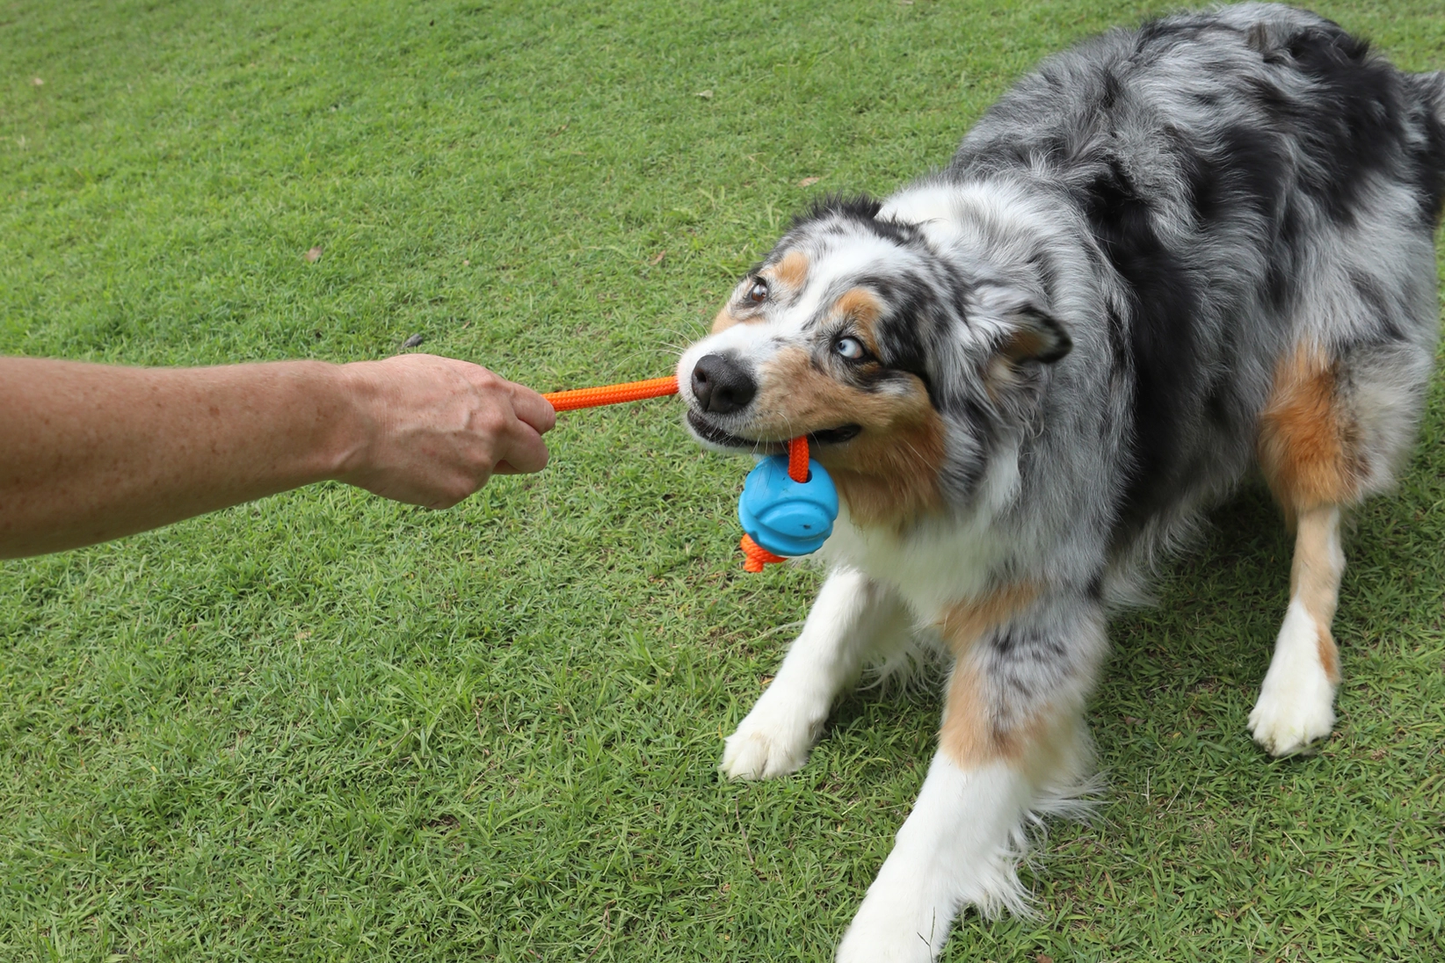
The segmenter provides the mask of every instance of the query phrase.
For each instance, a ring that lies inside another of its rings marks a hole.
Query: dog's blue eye
[[[845,337],[836,342],[835,350],[840,356],[852,361],[861,360],[865,354],[865,350],[862,344],[858,339],[851,337]]]

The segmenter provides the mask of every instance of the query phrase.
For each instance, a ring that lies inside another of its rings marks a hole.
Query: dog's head
[[[999,276],[983,259],[946,248],[922,226],[881,215],[877,200],[831,198],[798,219],[768,256],[741,280],[715,319],[711,334],[685,351],[677,369],[689,428],[702,443],[717,450],[776,453],[792,438],[807,434],[812,454],[830,471],[854,521],[863,525],[900,525],[967,500],[985,472],[989,454],[1036,400],[1042,368],[1067,355],[1072,342],[1045,310],[1036,283]]]

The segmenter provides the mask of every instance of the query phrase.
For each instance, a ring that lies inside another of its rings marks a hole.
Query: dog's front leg
[[[888,589],[856,571],[839,568],[830,574],[813,606],[802,631],[790,649],[774,680],[726,743],[720,771],[731,779],[756,779],[776,777],[795,771],[804,764],[839,691],[856,679],[866,657],[906,641],[912,625],[902,602]]]
[[[1017,879],[1016,864],[1027,841],[1026,830],[1030,814],[1076,811],[1090,758],[1081,709],[1103,649],[1102,615],[1086,601],[1028,604],[1029,612],[991,629],[985,624],[1020,598],[985,602],[995,610],[955,620],[964,629],[951,640],[962,648],[950,680],[939,745],[914,809],[897,834],[896,843],[838,949],[838,963],[928,963],[941,951],[959,909],[971,904],[989,916],[1003,909],[1025,911],[1028,899]]]
[[[913,811],[898,832],[894,846],[842,942],[837,955],[838,963],[929,963],[940,953],[959,911],[966,903],[1020,902],[1020,894],[1014,868],[1014,840],[1033,792],[1027,777],[1007,762],[962,767],[943,751],[935,755]]]

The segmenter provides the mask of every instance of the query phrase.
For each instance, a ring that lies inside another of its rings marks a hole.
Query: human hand
[[[547,465],[548,451],[540,435],[555,425],[555,411],[545,399],[531,389],[504,379],[476,364],[429,355],[417,354],[343,365],[339,370],[356,415],[357,439],[343,463],[338,479],[392,499],[433,508],[451,507],[484,486],[492,474],[536,472]]]

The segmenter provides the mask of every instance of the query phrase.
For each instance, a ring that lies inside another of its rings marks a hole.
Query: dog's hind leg
[[[1340,534],[1341,506],[1358,501],[1366,474],[1359,420],[1341,378],[1342,366],[1319,349],[1300,345],[1280,363],[1270,400],[1260,417],[1259,455],[1264,474],[1296,533],[1289,603],[1257,704],[1248,718],[1253,739],[1274,756],[1292,755],[1329,736],[1334,722],[1333,699],[1340,679],[1338,651],[1331,632],[1344,565]]]
[[[1435,356],[1440,322],[1435,251],[1430,229],[1417,220],[1421,198],[1377,178],[1358,195],[1363,206],[1351,226],[1322,234],[1309,255],[1300,259],[1290,343],[1276,361],[1269,392],[1258,418],[1257,446],[1260,466],[1296,535],[1289,604],[1260,696],[1248,720],[1254,739],[1274,756],[1302,752],[1331,733],[1340,659],[1331,631],[1344,564],[1340,535],[1341,512],[1390,487],[1395,470],[1412,446]]]
[[[914,807],[838,950],[838,963],[927,963],[939,953],[961,908],[972,904],[988,915],[1002,910],[1025,911],[1028,899],[1017,878],[1016,865],[1028,843],[1028,829],[1043,813],[1077,814],[1091,758],[1081,712],[1104,649],[1103,617],[1097,605],[1081,597],[1036,601],[1027,589],[1004,592],[950,614],[941,627],[959,655],[949,684],[938,749]]]
[[[795,640],[771,684],[726,743],[720,771],[732,779],[763,779],[789,774],[803,766],[839,691],[856,680],[864,663],[906,643],[913,627],[908,611],[900,599],[890,590],[852,569],[839,569],[831,573],[815,601],[799,637]]]
[[[1340,679],[1338,651],[1331,630],[1344,563],[1340,540],[1340,508],[1333,504],[1299,510],[1289,604],[1257,702],[1248,719],[1253,739],[1274,756],[1288,756],[1302,751],[1330,735],[1334,721],[1333,700]]]

